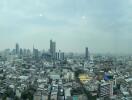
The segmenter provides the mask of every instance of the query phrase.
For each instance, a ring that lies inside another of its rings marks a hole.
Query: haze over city
[[[84,48],[89,47],[90,52],[105,53],[131,53],[132,49],[131,43],[132,41],[132,31],[131,27],[132,23],[132,13],[131,15],[132,7],[132,0],[54,0],[56,1],[50,0],[15,0],[11,1],[7,0],[0,0],[0,50],[8,48],[14,48],[16,42],[18,42],[22,48],[28,48],[32,49],[33,45],[39,49],[44,49],[48,50],[49,46],[49,40],[52,39],[57,42],[57,48],[58,48],[66,52],[84,52]]]

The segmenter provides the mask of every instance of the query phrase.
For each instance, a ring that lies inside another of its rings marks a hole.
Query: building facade
[[[55,59],[56,53],[56,42],[53,42],[51,39],[50,41],[50,52],[52,59]]]

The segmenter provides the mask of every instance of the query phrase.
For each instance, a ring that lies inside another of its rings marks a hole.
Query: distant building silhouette
[[[35,49],[33,45],[33,57],[34,59],[38,59],[39,55],[39,53],[38,49]]]
[[[50,52],[52,59],[55,59],[56,53],[56,42],[53,42],[51,39],[50,41]]]
[[[64,52],[61,52],[59,49],[59,52],[56,52],[56,60],[64,60]]]
[[[19,45],[20,44],[16,43],[16,50],[15,48],[16,52],[16,55],[19,55]]]
[[[90,59],[90,57],[88,47],[86,47],[85,50],[85,59],[89,61]]]
[[[24,49],[20,48],[20,53],[21,57],[23,54],[23,50]]]

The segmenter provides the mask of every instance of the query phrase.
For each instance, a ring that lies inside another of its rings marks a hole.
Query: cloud
[[[31,45],[36,41],[39,48],[45,48],[42,46],[42,42],[47,44],[47,40],[53,38],[58,42],[58,47],[66,51],[73,51],[82,52],[85,46],[90,46],[90,48],[94,48],[93,51],[98,52],[122,52],[127,53],[127,52],[131,53],[132,48],[130,45],[132,34],[131,36],[132,16],[131,12],[132,10],[132,5],[131,0],[123,1],[125,0],[67,0],[54,0],[56,1],[50,0],[15,0],[11,1],[7,0],[0,0],[0,35],[2,35],[1,40],[1,44],[8,40],[7,38],[12,37],[12,43],[19,42],[27,47]],[[6,44],[0,48],[11,47],[7,44]],[[118,47],[119,51],[115,51],[116,47]],[[48,45],[45,46],[48,48]],[[23,44],[23,40],[25,40]]]

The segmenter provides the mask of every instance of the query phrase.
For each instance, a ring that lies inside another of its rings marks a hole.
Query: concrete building
[[[33,58],[36,59],[39,57],[39,52],[37,48],[36,50],[33,46]]]
[[[56,60],[64,60],[64,52],[61,52],[59,49],[59,52],[56,52]]]
[[[86,47],[85,50],[85,59],[89,61],[90,59],[90,57],[88,47]]]
[[[17,55],[19,54],[19,45],[20,44],[16,43],[16,50],[15,48],[16,52],[16,56]]]
[[[103,98],[108,97],[112,97],[113,95],[113,82],[111,81],[107,82],[105,82],[100,84],[99,87],[99,96]]]
[[[56,50],[56,42],[53,42],[51,39],[50,42],[50,52],[53,60],[54,58],[55,60]]]

